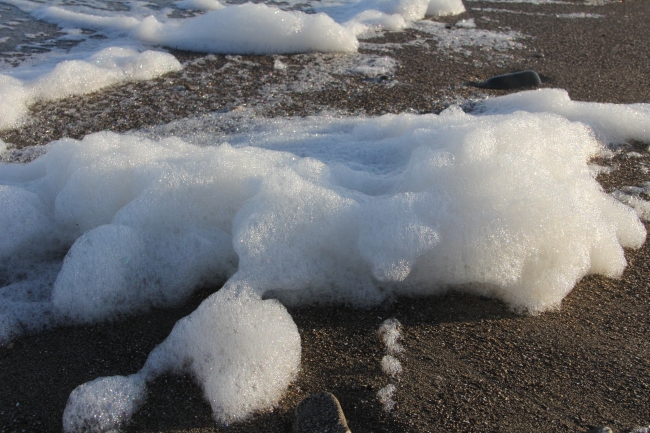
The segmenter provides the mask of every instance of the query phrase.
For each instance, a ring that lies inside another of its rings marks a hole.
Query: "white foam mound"
[[[176,324],[169,337],[151,353],[141,373],[151,379],[167,371],[191,373],[202,386],[205,396],[211,406],[215,420],[225,423],[241,420],[254,411],[270,407],[278,401],[286,388],[298,373],[301,353],[300,337],[296,326],[285,308],[277,300],[261,300],[257,295],[247,291],[236,291],[225,288],[205,300],[196,311]]]
[[[83,60],[70,60],[59,63],[52,71],[32,80],[24,81],[0,74],[0,129],[18,126],[27,114],[29,105],[39,100],[52,100],[68,96],[91,93],[109,85],[126,81],[145,80],[154,78],[163,74],[182,69],[180,64],[171,54],[154,51],[137,52],[133,50],[119,47],[109,47]]]
[[[5,260],[23,251],[25,247],[36,242],[47,236],[49,231],[53,229],[50,218],[46,215],[46,211],[37,195],[25,189],[9,185],[0,185],[0,202],[4,205],[0,214],[0,225],[3,229],[0,233],[0,257]]]
[[[645,230],[631,209],[606,196],[591,175],[586,162],[601,148],[589,128],[556,115],[518,112],[507,115],[474,117],[452,109],[440,116],[387,116],[357,124],[353,131],[288,144],[285,137],[278,139],[268,136],[260,145],[271,147],[279,146],[296,153],[313,155],[327,147],[329,152],[273,173],[264,179],[258,194],[247,201],[234,222],[234,245],[240,261],[236,279],[257,288],[261,293],[272,291],[287,303],[317,298],[367,304],[384,299],[387,290],[398,293],[431,294],[448,285],[481,282],[474,290],[500,297],[514,307],[536,312],[556,307],[581,277],[594,272],[612,276],[619,276],[626,264],[621,246],[638,247],[645,239]]]
[[[301,348],[298,330],[285,308],[277,300],[263,300],[250,291],[235,291],[225,288],[209,297],[191,314],[178,322],[167,339],[152,351],[144,367],[138,374],[127,377],[116,376],[98,379],[75,389],[68,400],[63,419],[64,431],[68,433],[85,431],[102,432],[118,428],[132,416],[146,397],[145,379],[149,382],[164,373],[191,373],[202,387],[205,396],[212,408],[214,419],[222,424],[244,419],[255,411],[271,407],[280,399],[285,389],[296,376],[300,367]]]
[[[353,52],[357,50],[358,42],[354,34],[324,14],[307,14],[299,12],[284,11],[261,4],[246,3],[217,10],[189,19],[162,23],[152,16],[147,18],[135,29],[135,33],[140,40],[147,42],[186,50],[213,53],[265,54],[319,52]]]
[[[609,103],[600,103],[572,101],[569,96],[567,91],[562,89],[541,89],[516,93],[502,97],[488,99],[478,103],[476,112],[487,114],[506,114],[518,111],[526,111],[534,113],[540,113],[549,112],[558,114],[570,120],[581,122],[591,127],[601,141],[610,144],[619,144],[629,140],[636,140],[644,142],[650,142],[650,128],[647,121],[650,116],[650,104],[643,103],[624,105]]]
[[[137,374],[127,377],[117,376],[100,378],[77,387],[70,395],[63,416],[63,429],[66,433],[97,432],[117,431],[125,422],[129,420],[146,399],[146,385],[143,377]]]
[[[79,35],[79,29],[90,29],[107,36],[135,40],[139,43],[162,45],[185,50],[225,54],[281,54],[316,52],[356,52],[359,43],[356,37],[368,37],[385,30],[400,30],[428,15],[441,16],[461,13],[465,11],[461,0],[356,0],[341,2],[335,0],[295,2],[282,2],[274,5],[248,3],[236,5],[225,5],[216,0],[186,0],[173,2],[175,8],[198,10],[205,14],[183,18],[170,18],[171,7],[158,10],[144,3],[129,3],[124,10],[115,11],[113,6],[100,1],[96,4],[78,3],[61,3],[56,0],[41,2],[25,0],[7,0],[41,20],[55,24]]]

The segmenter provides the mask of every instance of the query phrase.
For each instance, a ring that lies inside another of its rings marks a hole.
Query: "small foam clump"
[[[400,330],[401,324],[396,318],[384,320],[379,329],[379,334],[388,354],[393,355],[403,352],[403,348],[399,341],[401,338]]]
[[[113,84],[126,81],[148,80],[169,72],[180,70],[182,65],[169,53],[147,51],[140,53],[130,49],[111,47],[103,50],[83,60],[72,60],[61,62],[50,72],[30,81],[24,81],[0,74],[0,129],[18,126],[27,114],[29,105],[39,100],[52,100],[74,95],[87,94]]]
[[[401,324],[396,318],[386,319],[380,326],[379,334],[386,349],[387,354],[382,359],[380,364],[383,372],[395,380],[402,372],[402,366],[396,355],[404,351],[403,346],[398,342],[401,338],[400,332]],[[378,392],[377,396],[383,406],[385,412],[389,412],[393,410],[396,404],[393,398],[396,388],[391,383]]]
[[[240,291],[224,288],[204,301],[197,310],[177,323],[168,338],[151,353],[141,373],[150,379],[167,371],[191,373],[202,386],[206,399],[210,403],[215,420],[225,423],[241,420],[254,411],[269,407],[278,401],[286,388],[298,373],[301,353],[300,337],[296,326],[285,308],[277,300],[261,300],[258,296],[247,291]]]
[[[381,389],[377,393],[377,397],[382,405],[385,412],[390,412],[394,410],[397,402],[393,398],[396,391],[396,387],[392,384],[388,384],[388,385]]]
[[[462,28],[467,28],[469,29],[476,28],[475,20],[472,18],[468,19],[463,19],[457,22],[456,21],[455,27]]]
[[[402,373],[402,367],[400,361],[392,355],[386,355],[382,358],[381,363],[382,371],[389,376],[394,377]]]
[[[142,376],[136,374],[128,377],[117,376],[100,378],[77,387],[70,395],[63,416],[63,429],[66,433],[101,432],[116,431],[128,421],[144,402],[146,398],[146,385]]]
[[[353,73],[361,74],[370,77],[376,77],[382,75],[393,74],[397,66],[397,62],[392,58],[386,56],[382,57],[368,56],[368,58],[361,64],[349,70]]]

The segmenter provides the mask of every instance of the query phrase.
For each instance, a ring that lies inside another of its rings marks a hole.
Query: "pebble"
[[[596,427],[589,430],[585,433],[613,433],[612,429],[606,426],[601,426],[603,427]]]
[[[528,87],[537,87],[542,83],[538,73],[532,70],[527,70],[509,74],[494,76],[482,82],[473,84],[477,87],[491,89],[516,89]]]
[[[326,392],[309,395],[299,403],[296,409],[295,414],[294,433],[351,433],[349,429],[342,409],[337,399],[333,394]]]

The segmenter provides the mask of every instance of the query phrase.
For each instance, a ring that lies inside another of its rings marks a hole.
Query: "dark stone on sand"
[[[494,76],[482,82],[471,83],[477,87],[482,88],[502,90],[509,89],[516,89],[530,87],[537,87],[541,84],[541,80],[537,72],[530,70],[526,70],[498,76]]]
[[[602,426],[600,427],[596,427],[589,430],[585,433],[613,433],[611,428],[610,428],[606,426]]]
[[[337,399],[333,394],[326,392],[309,395],[299,403],[296,409],[295,414],[294,433],[350,433],[346,420],[340,405]]]

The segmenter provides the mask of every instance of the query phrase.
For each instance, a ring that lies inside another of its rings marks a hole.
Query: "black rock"
[[[294,433],[350,433],[346,420],[340,405],[336,397],[332,393],[323,392],[308,396],[299,403],[296,409],[295,414]]]
[[[530,87],[537,87],[541,84],[541,80],[537,72],[530,70],[529,70],[502,75],[492,77],[482,82],[473,84],[477,87],[491,89],[514,89]]]
[[[612,433],[612,431],[609,427],[605,426],[601,426],[603,427],[596,427],[589,430],[585,433]]]

